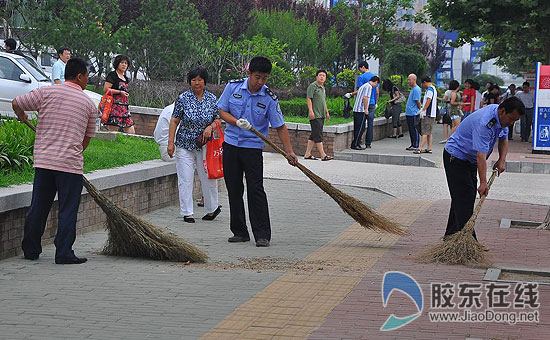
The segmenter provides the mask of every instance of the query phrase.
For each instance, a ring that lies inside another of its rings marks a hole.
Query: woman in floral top
[[[196,168],[201,183],[201,187],[204,198],[204,204],[207,214],[201,219],[206,220],[213,220],[221,211],[218,201],[217,179],[209,179],[203,162],[202,143],[212,137],[213,132],[220,123],[216,96],[205,90],[206,80],[208,76],[207,71],[200,67],[192,70],[188,73],[188,79],[191,89],[181,94],[176,101],[170,124],[168,146],[167,150],[170,157],[176,156],[176,165],[178,180],[180,207],[180,213],[183,217],[185,222],[194,223],[192,194],[194,179],[194,173]]]
[[[119,55],[114,58],[113,66],[115,70],[109,73],[106,78],[104,86],[104,91],[111,89],[114,101],[108,120],[104,125],[116,126],[121,129],[126,133],[135,134],[134,124],[128,108],[129,88],[129,81],[126,75],[126,71],[130,63],[130,59],[124,55]]]

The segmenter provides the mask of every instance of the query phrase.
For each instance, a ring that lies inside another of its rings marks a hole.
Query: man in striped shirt
[[[357,150],[361,150],[363,149],[360,144],[366,123],[367,121],[367,128],[366,144],[365,148],[371,148],[371,145],[373,137],[373,132],[374,112],[377,104],[372,104],[371,97],[376,94],[376,89],[380,80],[377,76],[373,76],[368,82],[364,84],[358,89],[355,103],[353,108],[354,118],[354,138],[352,142],[351,148]]]
[[[12,107],[21,122],[26,122],[29,116],[23,111],[38,111],[38,121],[34,150],[34,163],[35,173],[31,203],[24,228],[22,247],[26,259],[37,260],[42,251],[41,238],[44,232],[47,218],[56,194],[58,195],[58,228],[54,243],[56,247],[55,264],[78,264],[86,262],[87,258],[78,258],[72,249],[76,236],[76,224],[83,183],[83,153],[95,133],[95,120],[98,115],[98,109],[83,91],[88,81],[88,73],[86,61],[78,58],[68,60],[65,70],[65,80],[64,84],[43,87],[17,97],[12,102]]]

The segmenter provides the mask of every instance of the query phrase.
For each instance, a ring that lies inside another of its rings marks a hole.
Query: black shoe
[[[351,149],[358,150],[362,150],[364,149],[358,146],[352,146]]]
[[[82,258],[84,257],[78,258],[79,257],[76,257],[72,258],[64,258],[56,259],[55,262],[57,264],[81,264],[87,262],[87,258]]]
[[[250,241],[250,238],[248,237],[237,236],[233,236],[233,237],[228,238],[228,242],[233,243],[242,242],[246,242]]]
[[[211,214],[207,214],[201,218],[203,219],[201,220],[213,220],[218,216],[221,211],[221,206],[218,206],[216,210],[212,213]]]
[[[185,217],[183,218],[185,222],[190,223],[195,223],[195,219],[192,217],[183,216]]]
[[[405,136],[402,134],[400,134],[396,137],[401,138]]]
[[[24,257],[24,259],[30,260],[34,261],[39,259],[39,255],[29,255],[25,254]]]
[[[371,148],[371,145],[367,145],[366,144],[365,149],[370,148]]]
[[[266,239],[258,239],[256,242],[256,247],[268,247],[270,246],[270,242]]]
[[[405,148],[405,150],[410,151],[414,151],[416,148],[412,146],[408,146],[410,147]]]

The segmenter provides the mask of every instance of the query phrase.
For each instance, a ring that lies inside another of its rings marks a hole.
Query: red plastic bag
[[[101,113],[101,121],[104,125],[106,123],[108,119],[112,109],[112,105],[114,101],[113,95],[111,93],[111,89],[108,89],[101,99],[99,106],[99,110]]]
[[[224,137],[223,133],[219,124],[217,124],[218,133],[220,137],[216,139],[213,138],[206,143],[207,148],[206,153],[206,163],[208,175],[208,179],[218,179],[224,177],[223,170],[223,149],[222,145],[224,141]]]

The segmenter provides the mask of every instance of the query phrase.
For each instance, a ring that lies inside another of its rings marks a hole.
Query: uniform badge
[[[268,88],[266,88],[266,92],[273,100],[277,100],[278,98],[276,94]]]
[[[243,96],[237,93],[234,93],[233,96],[234,98],[241,99],[242,97]]]
[[[244,78],[240,78],[242,79],[238,79],[230,80],[229,83],[234,83],[243,82],[244,80]]]
[[[261,103],[257,103],[257,106],[263,109],[267,108],[266,107],[266,105]]]
[[[486,126],[488,129],[491,129],[494,125],[496,122],[496,118],[492,118],[488,123]]]

